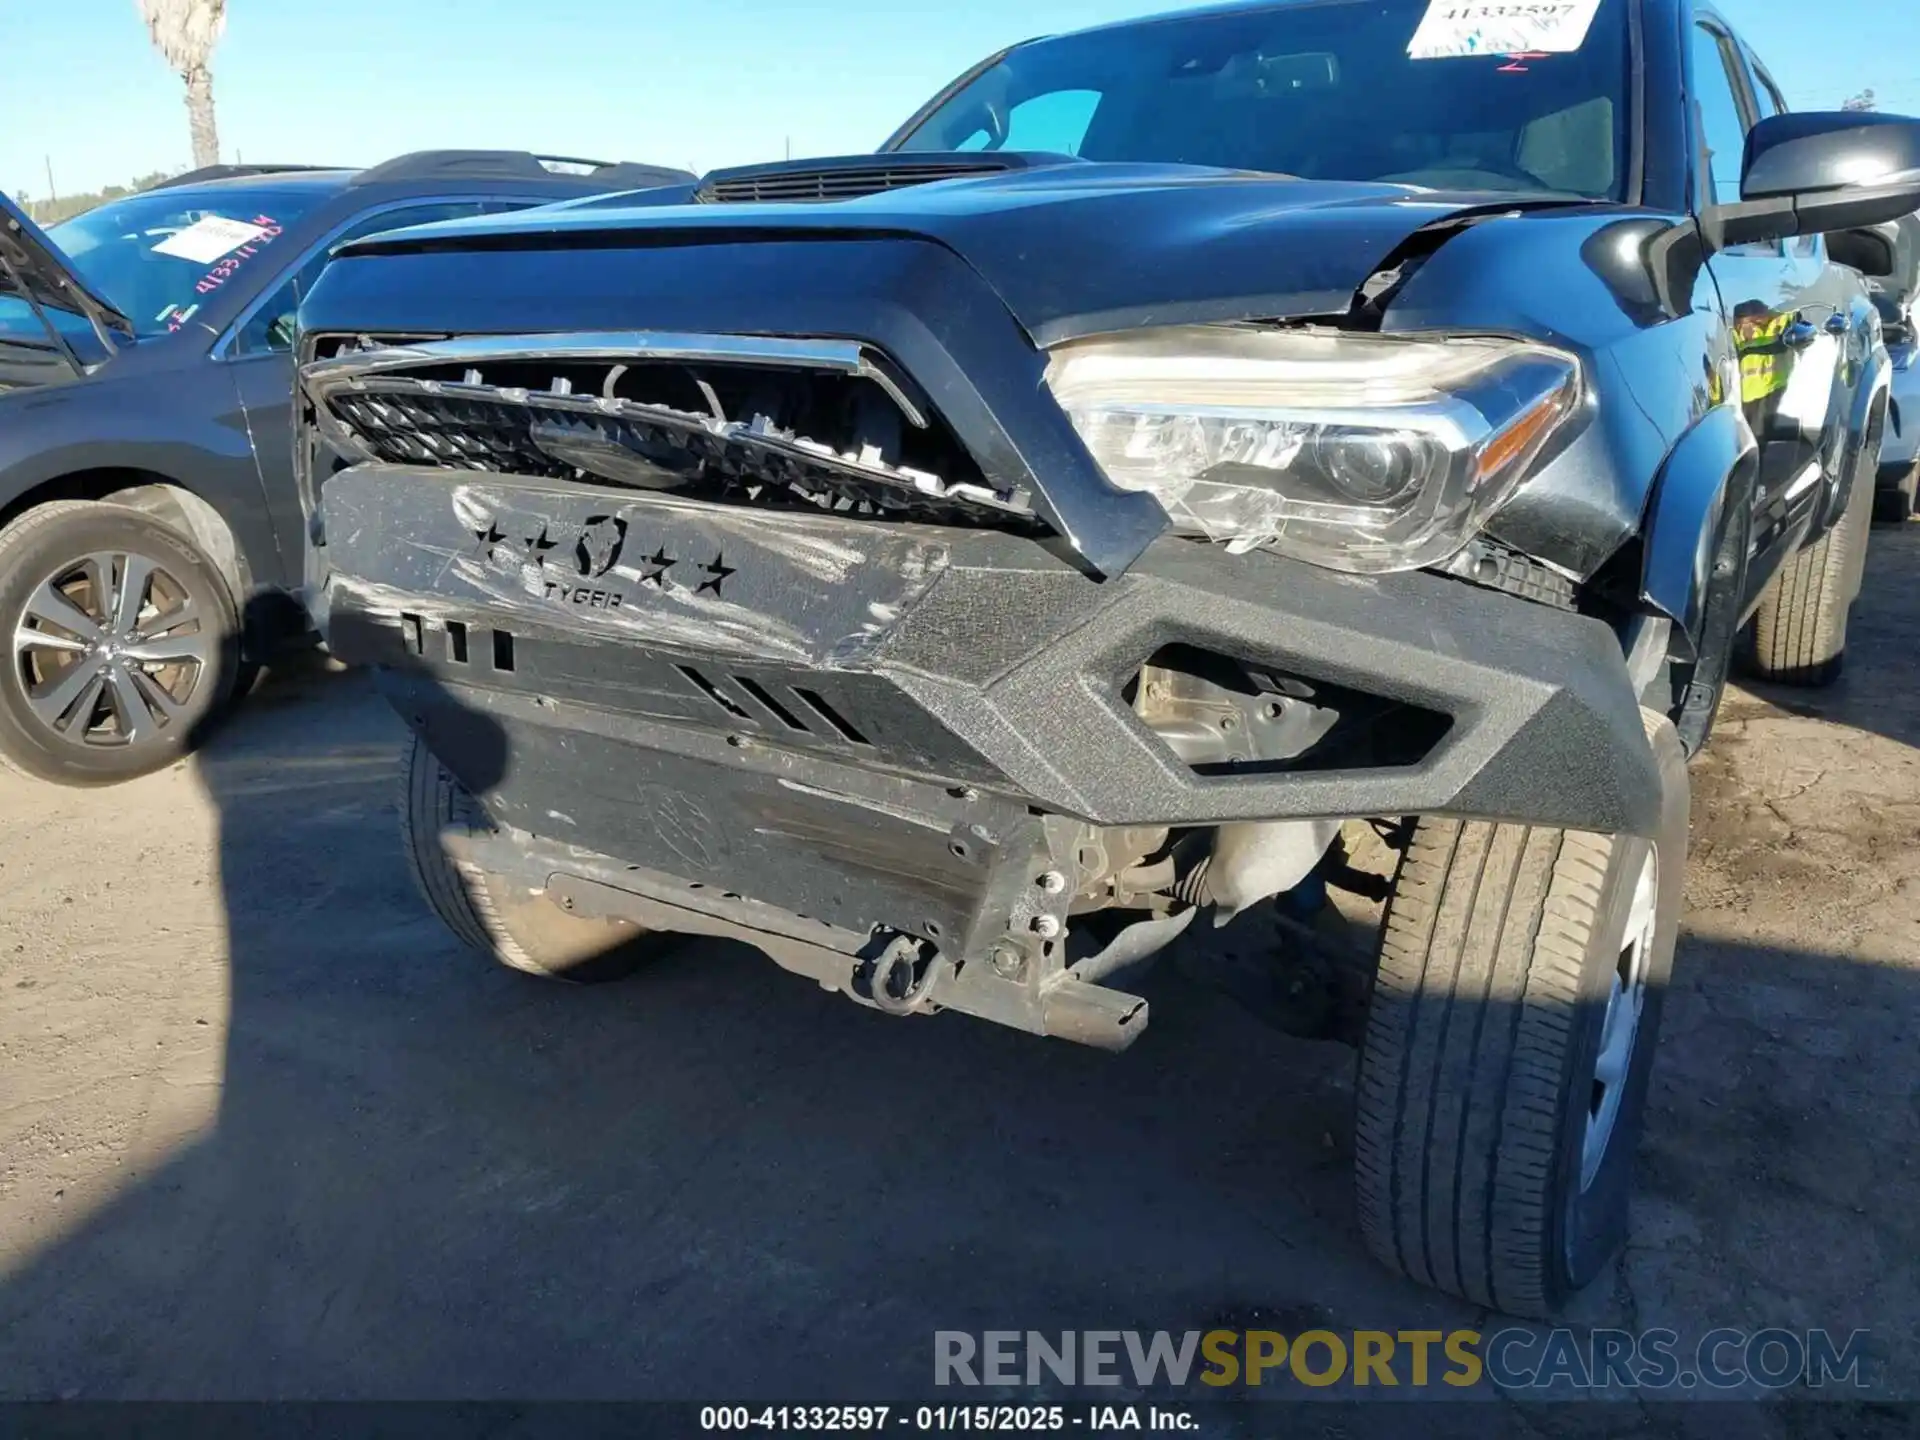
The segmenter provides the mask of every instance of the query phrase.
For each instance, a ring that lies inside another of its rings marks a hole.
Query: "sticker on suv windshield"
[[[154,253],[180,258],[201,264],[210,264],[238,248],[260,238],[264,231],[261,226],[210,214],[152,246]]]
[[[1601,0],[1433,0],[1407,48],[1411,60],[1523,54],[1538,56],[1577,51],[1583,44]]]
[[[236,248],[217,259],[195,285],[196,294],[206,295],[218,289],[249,260],[283,233],[282,227],[271,217],[263,214],[255,217],[247,226],[255,233]]]

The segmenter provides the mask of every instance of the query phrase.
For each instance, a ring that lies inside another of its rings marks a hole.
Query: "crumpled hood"
[[[1344,313],[1358,287],[1409,233],[1463,209],[1516,200],[1514,196],[1427,192],[1404,186],[1302,180],[1183,166],[1075,162],[925,184],[829,203],[688,204],[683,187],[409,229],[345,247],[342,254],[623,246],[668,246],[761,239],[905,236],[936,241],[961,257],[989,283],[1037,344],[1134,326]]]
[[[620,349],[709,337],[809,339],[869,345],[921,391],[999,496],[1032,495],[1035,512],[1103,575],[1121,574],[1168,524],[1165,510],[1150,496],[1113,487],[1045,388],[1046,348],[1081,335],[1156,326],[1347,314],[1359,289],[1413,232],[1469,210],[1525,208],[1529,197],[1433,194],[1401,187],[1317,182],[1191,168],[1057,161],[1021,171],[873,190],[859,199],[789,203],[689,203],[688,188],[607,197],[521,214],[389,232],[341,248],[300,308],[308,360],[337,357],[335,337],[514,339],[506,354],[544,356],[534,337],[570,334]]]

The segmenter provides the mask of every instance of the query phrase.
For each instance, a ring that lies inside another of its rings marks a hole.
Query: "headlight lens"
[[[1580,407],[1580,369],[1573,357],[1546,347],[1482,338],[1408,339],[1315,331],[1191,327],[1068,343],[1052,352],[1046,382],[1106,475],[1118,487],[1153,494],[1181,531],[1224,542],[1235,551],[1265,546],[1334,568],[1364,573],[1411,569],[1441,562],[1460,549],[1527,474],[1549,439]]]

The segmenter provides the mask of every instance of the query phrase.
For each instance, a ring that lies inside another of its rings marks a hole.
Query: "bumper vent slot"
[[[676,665],[676,669],[710,699],[733,717],[741,719],[749,718],[746,710],[731,698],[714,683],[693,667],[686,665]]]
[[[758,683],[746,676],[735,676],[736,682],[781,722],[787,729],[805,732],[809,728]]]
[[[812,690],[796,687],[794,693],[835,730],[843,738],[853,744],[865,746],[872,743],[853,724],[835,710],[825,698]]]
[[[769,719],[788,731],[830,741],[839,740],[863,747],[873,744],[857,726],[816,691],[796,686],[788,688],[786,698],[776,695],[769,685],[740,674],[714,678],[687,664],[679,663],[672,667],[706,698],[734,721],[744,721],[765,727]],[[740,697],[742,694],[757,709],[751,709]]]
[[[433,622],[416,613],[404,612],[400,615],[400,636],[403,649],[408,655],[456,666],[468,666],[471,659],[470,631],[467,623],[457,621]],[[494,670],[511,673],[513,669],[513,636],[506,631],[491,631]]]

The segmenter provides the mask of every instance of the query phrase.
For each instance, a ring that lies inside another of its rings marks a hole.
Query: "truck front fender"
[[[1758,444],[1740,406],[1725,403],[1709,411],[1684,434],[1669,453],[1656,480],[1644,522],[1644,546],[1640,595],[1642,602],[1674,622],[1675,637],[1687,659],[1696,653],[1713,593],[1715,557],[1729,522],[1740,518],[1729,506],[1751,505],[1751,487],[1757,472]]]
[[[1875,484],[1881,436],[1874,434],[1875,406],[1890,403],[1892,369],[1890,357],[1879,340],[1876,328],[1871,348],[1856,378],[1850,394],[1836,397],[1832,415],[1845,415],[1845,437],[1834,448],[1833,480],[1827,505],[1809,536],[1808,544],[1831,529],[1847,511],[1856,484]]]

